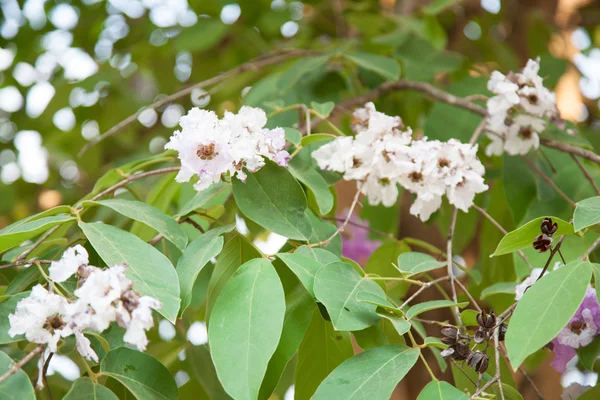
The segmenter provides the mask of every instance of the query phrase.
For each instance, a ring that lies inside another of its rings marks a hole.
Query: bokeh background
[[[375,52],[393,47],[408,79],[425,70],[435,83],[460,95],[475,94],[491,70],[518,70],[528,58],[540,56],[547,83],[556,89],[559,110],[564,118],[579,124],[580,132],[595,146],[600,145],[600,3],[588,0],[481,0],[445,1],[438,13],[425,12],[430,1],[405,0],[320,0],[302,1],[274,0],[84,0],[80,1],[0,0],[0,228],[31,214],[62,204],[72,204],[89,192],[100,175],[121,164],[161,153],[178,120],[193,105],[218,111],[235,110],[241,105],[267,103],[255,88],[268,86],[268,75],[279,67],[246,71],[207,90],[197,89],[188,96],[157,109],[143,108],[162,97],[209,78],[273,50],[287,48],[326,50],[356,45]],[[454,125],[432,123],[429,117],[437,110],[419,93],[392,94],[383,111],[400,116],[417,131],[438,138],[454,137]],[[330,67],[310,85],[310,90],[293,94],[299,100],[339,101],[365,89],[344,65]],[[532,376],[544,393],[558,393],[572,382],[594,385],[598,374],[582,374],[573,369],[562,376],[543,363]],[[404,201],[392,220],[398,226],[384,228],[401,237],[409,235],[443,246],[443,237],[435,227],[422,225],[407,213]],[[170,365],[180,384],[194,392],[194,373],[202,366],[178,370],[185,358],[165,344],[164,356],[173,358]],[[79,157],[78,152],[85,145],[128,116],[143,109],[137,121]],[[398,398],[415,398],[427,375],[415,367],[413,379],[406,379],[397,390]],[[462,255],[469,265],[478,256],[477,239],[473,236],[464,239]],[[67,382],[78,375],[77,367],[59,359],[53,364]],[[187,328],[193,344],[206,342],[205,329],[201,322]],[[177,328],[162,320],[157,333],[167,344]],[[350,201],[353,187],[339,186],[340,210]],[[518,382],[525,398],[536,398],[525,379]],[[291,398],[293,389],[282,387],[277,396]],[[404,40],[408,31],[416,40]]]

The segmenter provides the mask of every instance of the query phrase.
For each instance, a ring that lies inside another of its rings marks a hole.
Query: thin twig
[[[466,286],[461,283],[459,279],[456,279],[455,282],[462,290],[476,309],[477,309],[479,313],[482,313],[482,309],[481,308],[475,300],[467,289]]]
[[[551,251],[551,253],[541,273],[537,279],[536,282],[540,280],[544,275],[548,268],[555,254],[559,251],[562,244],[566,236],[565,235],[561,236],[561,237],[558,242]]]
[[[179,171],[180,167],[168,167],[163,169],[154,170],[136,174],[130,176],[124,180],[108,188],[94,196],[88,201],[95,201],[107,195],[112,193],[118,189],[132,182],[146,177],[151,176]],[[78,207],[81,209],[81,206]]]
[[[470,145],[475,145],[477,142],[485,127],[487,123],[487,118],[484,118],[479,124],[473,134],[469,142]]]
[[[496,374],[498,377],[499,388],[500,394],[500,399],[505,400],[502,384],[501,380],[500,359],[499,349],[500,345],[499,336],[500,325],[497,325],[494,330],[494,337],[495,347],[494,345],[495,353]]]
[[[484,385],[473,394],[470,398],[470,399],[474,399],[499,380],[500,378],[499,374],[498,373]]]
[[[415,298],[426,289],[438,283],[449,279],[449,276],[445,276],[425,283],[412,295],[398,307],[401,310],[411,301]]]
[[[327,239],[318,243],[308,245],[309,247],[324,246],[328,245],[337,235],[343,232],[349,221],[353,213],[354,209],[358,202],[361,192],[362,184],[357,189],[356,193],[354,197],[348,213],[344,221],[340,227]]]
[[[54,261],[50,260],[42,260],[36,259],[34,260],[22,260],[18,261],[8,264],[0,265],[0,269],[2,269],[14,267],[21,266],[34,263],[34,261],[39,263],[42,264],[50,264]]]
[[[52,353],[49,353],[48,357],[45,361],[42,372],[42,378],[47,390],[49,399],[53,400],[51,389],[49,383],[48,385],[47,376],[47,371],[49,367],[49,365],[54,353],[50,352]]]
[[[576,203],[556,185],[556,183],[542,171],[532,162],[526,156],[521,156],[521,157],[535,173],[536,173],[547,183],[553,188],[555,192],[568,202],[572,207],[576,208]]]
[[[16,261],[20,261],[23,260],[37,248],[55,232],[58,230],[61,225],[57,225],[49,230],[43,235],[28,249],[19,255],[16,259]]]
[[[44,345],[38,345],[34,350],[29,353],[22,359],[13,366],[5,373],[0,377],[0,383],[1,383],[14,374],[18,371],[26,364],[38,354],[44,350]]]
[[[453,250],[452,246],[453,240],[453,236],[455,228],[457,218],[458,208],[454,207],[451,219],[451,223],[449,229],[447,241],[447,273],[449,277],[450,281],[452,295],[452,299],[454,303],[458,303],[455,283],[456,279],[453,270],[453,256],[452,254]],[[461,326],[461,331],[464,331],[464,326],[460,317],[460,312],[458,306],[452,306],[457,323]]]
[[[579,147],[574,146],[570,144],[547,139],[540,138],[540,143],[545,146],[552,148],[575,155],[577,155],[599,164],[600,164],[600,156],[592,151],[587,150]]]
[[[580,258],[583,260],[589,259],[590,254],[600,245],[600,237],[598,238],[597,238],[587,250],[585,254]]]
[[[473,204],[472,207],[480,213],[486,218],[497,228],[505,235],[507,234],[507,231],[489,214],[483,209],[477,205]],[[518,255],[522,258],[529,268],[531,270],[533,270],[533,267],[529,262],[525,254],[520,250],[517,251]]]
[[[362,224],[349,220],[347,224],[353,226],[364,229],[381,236],[384,237],[391,239],[398,239],[393,235],[370,227],[370,226]],[[327,220],[339,222],[344,222],[346,218],[337,218],[339,217],[332,218],[328,217],[324,217],[325,220]]]
[[[246,71],[251,70],[256,70],[271,65],[283,62],[297,57],[314,55],[316,52],[307,50],[289,49],[281,49],[258,57],[244,64],[206,80],[189,86],[180,91],[165,97],[139,110],[126,118],[92,141],[83,146],[78,155],[80,158],[90,148],[107,138],[114,135],[135,121],[144,110],[151,108],[157,108],[174,101],[187,95],[197,88],[202,88],[213,85]]]
[[[593,188],[596,193],[596,194],[600,195],[600,189],[597,185],[594,179],[587,170],[583,164],[577,157],[576,155],[570,153],[570,155],[581,170],[584,175],[588,181],[589,181]]]

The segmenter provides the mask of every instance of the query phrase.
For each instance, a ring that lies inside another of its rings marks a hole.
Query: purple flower
[[[567,364],[575,355],[575,349],[588,345],[599,332],[600,324],[600,307],[594,289],[589,287],[582,303],[568,324],[557,336],[553,341],[555,357],[551,364],[558,372],[564,372]]]
[[[381,242],[369,239],[369,229],[350,224],[348,224],[345,229],[342,235],[343,244],[342,255],[355,261],[364,266],[364,265],[372,253],[380,246]],[[352,217],[351,221],[358,224],[368,226],[368,222],[363,221],[356,217]]]

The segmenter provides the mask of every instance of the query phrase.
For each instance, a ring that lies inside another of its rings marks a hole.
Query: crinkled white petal
[[[88,264],[88,254],[84,247],[80,245],[76,245],[66,250],[59,261],[53,261],[49,268],[49,275],[52,280],[56,282],[63,282],[76,273],[80,266]]]

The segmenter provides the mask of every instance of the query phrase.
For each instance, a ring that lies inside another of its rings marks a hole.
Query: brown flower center
[[[62,328],[66,325],[65,324],[61,317],[57,315],[47,318],[46,322],[46,326],[52,331],[57,330]]]
[[[530,139],[534,133],[531,127],[522,127],[519,132],[519,135],[524,139]]]
[[[528,99],[531,104],[538,104],[539,99],[537,95],[533,94],[532,94],[528,96]]]
[[[200,145],[197,151],[197,155],[200,159],[205,160],[212,160],[218,153],[215,152],[215,147],[214,143],[210,143],[212,144],[204,145]]]
[[[418,182],[422,180],[423,179],[423,175],[420,172],[414,171],[409,174],[409,178],[414,182]]]
[[[579,335],[587,326],[586,326],[585,322],[584,322],[580,320],[576,320],[578,321],[573,321],[570,325],[570,330]]]
[[[449,167],[450,165],[450,161],[448,159],[444,158],[440,158],[438,162],[438,164],[440,168]]]

